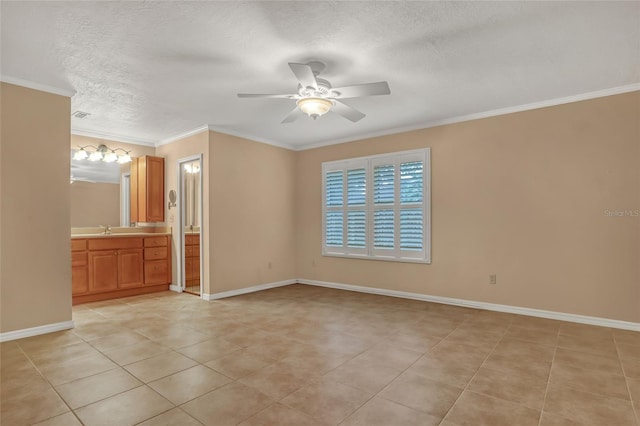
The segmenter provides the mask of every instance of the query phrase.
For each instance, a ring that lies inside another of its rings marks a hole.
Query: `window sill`
[[[431,260],[429,259],[400,258],[382,257],[378,256],[358,255],[335,254],[333,253],[322,253],[322,257],[332,257],[364,260],[393,262],[408,263],[431,264]]]

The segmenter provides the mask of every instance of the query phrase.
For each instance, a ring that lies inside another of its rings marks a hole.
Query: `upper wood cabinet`
[[[130,188],[130,216],[131,222],[164,222],[164,158],[152,156],[143,156],[141,157],[133,158],[131,163]]]

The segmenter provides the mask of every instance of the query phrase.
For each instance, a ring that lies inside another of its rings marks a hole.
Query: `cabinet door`
[[[158,157],[146,156],[146,222],[164,222],[164,217],[164,158]]]
[[[72,266],[72,295],[81,294],[85,293],[89,290],[88,281],[88,270],[87,266]]]
[[[110,250],[108,251],[94,251],[88,253],[89,265],[89,288],[90,292],[95,292],[113,290],[118,289],[118,258],[117,251]]]
[[[165,259],[166,260],[158,260],[146,261],[144,265],[145,273],[145,285],[168,284],[170,281],[170,277],[169,260]]]
[[[85,293],[89,290],[88,281],[88,272],[87,255],[86,251],[81,251],[77,252],[72,252],[72,295]]]
[[[143,249],[129,249],[127,250],[118,250],[117,258],[118,278],[118,288],[123,288],[138,287],[143,285]]]

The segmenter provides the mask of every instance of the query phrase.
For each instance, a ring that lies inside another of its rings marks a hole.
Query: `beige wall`
[[[640,210],[640,92],[620,95],[381,137],[298,152],[296,160],[296,228],[297,272],[299,278],[357,285],[601,317],[640,323],[640,217],[606,217],[605,210]],[[431,146],[432,178],[432,263],[428,265],[321,257],[321,163],[325,161],[412,149]],[[497,285],[488,285],[490,274],[497,274]]]
[[[203,153],[203,246],[204,293],[212,294],[295,278],[294,221],[294,172],[295,152],[219,133],[206,131],[159,147],[156,154],[165,158],[166,172],[165,188],[167,192],[172,189],[177,190],[177,161],[182,158]],[[173,228],[174,260],[174,284],[178,284],[176,273],[178,251],[176,245],[178,228],[177,209],[166,211],[167,225]]]
[[[109,183],[93,183],[77,181],[70,185],[71,227],[94,227],[100,225],[120,226],[120,185]]]
[[[570,104],[296,152],[227,135],[206,131],[157,148],[133,146],[136,155],[153,154],[166,157],[166,192],[177,188],[176,160],[195,154],[204,153],[204,293],[212,294],[295,278],[334,282],[640,322],[640,217],[607,217],[604,210],[640,210],[640,91]],[[0,252],[1,332],[71,320],[69,233],[72,201],[69,186],[69,98],[2,83],[1,89],[0,204],[1,229]],[[417,148],[432,147],[432,265],[321,257],[321,162]],[[166,211],[167,225],[176,228],[175,209]],[[488,275],[496,273],[498,285],[488,285]],[[75,137],[72,146],[82,143]]]
[[[177,164],[178,160],[194,155],[203,154],[203,208],[202,229],[207,233],[209,228],[209,169],[207,165],[209,161],[209,131],[202,132],[158,147],[155,155],[165,157],[165,199],[168,199],[168,194],[170,190],[178,191],[179,187],[177,172]],[[172,227],[172,271],[173,277],[172,281],[174,285],[179,285],[177,277],[178,257],[179,251],[177,246],[179,229],[178,216],[178,206],[169,210],[167,205],[165,215],[166,225]],[[203,261],[203,292],[210,294],[210,275],[209,262]],[[209,239],[206,234],[203,243],[204,260],[210,258]]]
[[[215,293],[296,278],[295,261],[294,214],[295,152],[233,136],[210,132],[211,155],[210,168],[210,228],[209,232],[210,244],[211,292]]]
[[[0,133],[1,142],[0,171],[1,214],[0,251],[1,260],[0,281],[0,333],[71,320],[71,280],[69,231],[70,227],[69,155],[70,121],[70,98],[42,92],[5,83],[0,83],[1,110],[0,121],[2,125]]]

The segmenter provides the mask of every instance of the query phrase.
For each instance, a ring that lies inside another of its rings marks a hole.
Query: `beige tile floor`
[[[209,303],[191,295],[167,292],[78,306],[72,311],[76,329],[1,344],[1,425],[8,425],[226,425],[475,425],[544,426],[567,425],[622,426],[640,424],[640,333],[300,285],[294,285]]]

